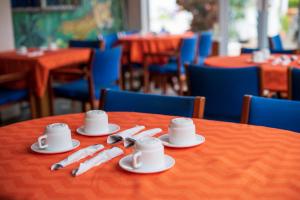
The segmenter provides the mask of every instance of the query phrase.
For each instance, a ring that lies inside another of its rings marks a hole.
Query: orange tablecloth
[[[194,119],[197,128],[197,132],[205,136],[206,140],[204,144],[193,148],[181,149],[166,148],[165,152],[175,158],[176,162],[175,166],[168,171],[162,173],[147,175],[140,175],[127,172],[118,167],[118,162],[121,157],[116,158],[107,163],[93,169],[78,177],[72,177],[70,173],[78,164],[74,164],[58,171],[50,171],[50,166],[70,154],[43,155],[32,153],[29,148],[43,131],[47,124],[57,122],[64,122],[69,124],[73,133],[73,138],[79,139],[81,143],[81,148],[92,144],[99,143],[105,144],[106,137],[86,137],[75,134],[74,130],[82,124],[84,114],[73,114],[39,119],[15,124],[0,128],[1,143],[0,148],[0,199],[28,199],[32,200],[53,199],[57,200],[62,199],[125,199],[129,200],[136,199],[168,199],[179,200],[186,199],[190,200],[201,199],[280,199],[284,200],[299,199],[300,195],[300,134],[293,132],[270,128],[222,122]],[[168,124],[172,116],[131,113],[109,113],[110,122],[119,124],[123,130],[141,123],[148,128],[161,127],[166,133]],[[132,151],[128,149],[126,154]]]
[[[90,54],[90,49],[69,48],[67,49],[60,49],[56,51],[48,51],[44,52],[44,55],[37,57],[30,57],[22,55],[18,55],[15,51],[5,52],[0,52],[0,74],[5,73],[16,72],[26,70],[33,70],[34,87],[35,94],[40,97],[44,95],[47,85],[48,78],[50,70],[53,69],[79,63],[84,63],[88,61]]]
[[[125,36],[119,39],[119,43],[124,46],[125,49],[129,51],[130,58],[130,62],[135,63],[143,63],[143,54],[151,52],[152,53],[157,53],[167,51],[173,51],[177,49],[179,45],[182,38],[190,37],[194,34],[190,33],[185,33],[187,34],[169,35],[133,35]],[[157,60],[150,61],[153,62],[160,62],[161,60]]]
[[[272,64],[272,60],[262,64],[259,64],[251,62],[251,55],[249,54],[242,54],[244,55],[229,57],[231,56],[222,56],[210,57],[205,60],[205,64],[209,66],[222,67],[243,67],[256,66],[260,66],[262,70],[262,79],[263,77],[262,84],[264,89],[268,89],[274,91],[278,91],[285,92],[288,90],[287,71],[289,66],[298,67],[299,67],[299,65],[298,61],[291,62],[288,66],[278,65],[273,66]],[[281,55],[276,55],[273,57],[277,57]]]

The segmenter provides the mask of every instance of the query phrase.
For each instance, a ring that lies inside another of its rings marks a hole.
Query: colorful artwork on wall
[[[122,1],[118,0],[82,0],[81,5],[74,10],[56,11],[25,12],[19,11],[13,13],[14,34],[16,47],[24,46],[31,47],[47,46],[51,42],[56,42],[59,47],[66,47],[70,39],[96,39],[99,33],[106,33],[115,32],[123,30],[123,16]]]

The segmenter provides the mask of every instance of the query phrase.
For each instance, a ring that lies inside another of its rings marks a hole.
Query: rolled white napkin
[[[82,174],[92,168],[108,161],[118,156],[123,154],[124,152],[123,150],[117,147],[113,147],[113,148],[106,150],[102,151],[97,155],[86,161],[82,163],[80,163],[80,166],[72,171],[72,175],[75,176],[81,175]]]
[[[108,144],[113,144],[123,140],[127,137],[129,137],[135,134],[144,129],[145,129],[145,126],[142,126],[138,125],[134,127],[133,128],[127,129],[116,134],[115,134],[108,136],[107,141]]]
[[[54,164],[51,166],[51,170],[57,170],[59,169],[67,166],[82,159],[92,155],[98,151],[104,148],[104,146],[100,144],[95,144],[79,150],[69,156],[65,159],[59,162]]]
[[[150,129],[142,132],[133,136],[126,137],[124,141],[124,147],[126,147],[126,148],[131,146],[134,145],[135,141],[136,141],[141,138],[146,137],[151,137],[163,131],[161,130],[163,129],[157,128],[153,128],[155,129]]]

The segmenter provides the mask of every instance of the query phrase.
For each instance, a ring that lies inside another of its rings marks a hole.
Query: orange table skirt
[[[129,57],[129,61],[132,63],[143,63],[143,54],[146,53],[158,53],[168,51],[173,51],[178,49],[181,39],[184,38],[190,37],[194,34],[192,33],[185,33],[187,34],[169,35],[131,35],[120,38],[119,42],[123,47],[124,51],[128,51]],[[149,60],[149,62],[154,63],[160,63],[165,61],[163,59],[159,59],[155,59]]]
[[[17,72],[25,70],[33,70],[32,79],[33,77],[33,89],[37,97],[42,97],[47,89],[48,78],[50,70],[62,67],[69,66],[76,64],[83,63],[87,63],[89,59],[90,55],[90,49],[69,48],[67,49],[60,49],[56,51],[46,51],[43,56],[35,57],[29,57],[21,55],[17,55],[15,51],[5,52],[0,53],[0,74],[8,73]]]
[[[63,169],[56,171],[50,171],[50,165],[63,159],[71,153],[48,155],[42,155],[31,152],[30,147],[43,132],[45,126],[50,123],[61,122],[69,124],[73,138],[80,140],[81,148],[98,143],[104,144],[107,148],[112,146],[106,144],[106,137],[87,137],[76,134],[75,129],[82,125],[84,114],[72,114],[38,119],[14,124],[0,128],[1,141],[0,150],[0,199],[28,199],[32,200],[55,199],[89,200],[100,199],[122,199],[126,200],[139,199],[170,199],[174,200],[217,199],[260,199],[285,200],[300,199],[300,134],[288,131],[263,127],[205,120],[194,119],[198,133],[206,137],[205,143],[193,148],[179,149],[165,148],[165,152],[176,160],[175,166],[168,171],[156,174],[142,175],[125,172],[118,165],[119,157],[93,169],[78,177],[71,177],[71,170],[80,164],[73,164]],[[159,127],[163,129],[163,134],[167,132],[169,121],[174,117],[170,116],[136,113],[117,113],[108,113],[111,123],[119,124],[123,130],[138,124],[151,128]],[[133,149],[125,149],[126,154],[130,153]]]
[[[267,89],[272,91],[287,92],[288,88],[287,72],[289,66],[298,67],[299,67],[298,61],[291,62],[288,66],[284,66],[280,65],[273,66],[271,61],[261,64],[259,64],[251,62],[251,55],[249,54],[243,54],[243,55],[231,57],[227,56],[210,57],[205,60],[205,64],[209,66],[220,67],[243,67],[256,66],[260,66],[262,70],[262,79],[263,77],[262,83],[263,89]],[[280,55],[275,55],[275,57],[279,56]]]

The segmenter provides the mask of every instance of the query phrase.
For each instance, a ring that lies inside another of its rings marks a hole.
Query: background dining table
[[[262,85],[263,89],[266,89],[271,91],[282,92],[287,92],[288,88],[288,67],[300,67],[299,58],[291,62],[287,65],[278,64],[274,65],[272,64],[273,60],[283,55],[277,54],[272,55],[273,58],[261,63],[255,63],[251,61],[252,54],[243,54],[239,56],[217,56],[209,57],[205,60],[204,64],[208,66],[214,67],[235,68],[244,67],[257,66],[261,67],[262,71]],[[290,58],[292,55],[284,55]]]
[[[128,53],[130,63],[143,63],[144,59],[144,53],[159,53],[169,51],[173,51],[177,50],[180,44],[181,39],[191,37],[194,35],[188,32],[184,34],[166,34],[166,33],[154,35],[155,34],[144,34],[146,35],[137,34],[129,35],[120,37],[118,43],[123,46],[123,51]],[[151,63],[159,63],[164,62],[164,59],[156,58],[151,58],[153,59],[148,61]]]
[[[32,56],[27,56],[31,54],[21,55],[14,51],[0,52],[0,74],[19,72],[26,70],[31,70],[33,83],[31,86],[33,90],[34,99],[36,103],[34,103],[35,109],[33,109],[36,113],[33,114],[37,117],[48,116],[50,113],[50,108],[48,100],[48,93],[47,89],[49,74],[51,70],[59,68],[87,63],[90,57],[90,48],[67,48],[63,49],[58,49],[54,51],[49,51],[51,50],[44,51],[42,55]],[[30,49],[31,52],[37,50],[33,49]]]
[[[250,125],[197,119],[193,119],[198,133],[206,138],[206,142],[196,147],[181,149],[165,148],[165,153],[173,157],[176,161],[175,166],[169,170],[161,173],[144,175],[125,172],[118,165],[119,157],[92,169],[84,174],[73,178],[70,171],[79,165],[79,163],[73,164],[63,169],[56,171],[51,171],[49,166],[67,157],[70,153],[46,155],[31,152],[30,147],[43,132],[46,125],[56,122],[63,122],[69,124],[73,138],[80,140],[81,144],[80,148],[99,143],[109,147],[106,143],[106,137],[89,137],[76,134],[74,130],[83,124],[84,113],[43,118],[14,124],[0,128],[1,143],[0,148],[0,199],[40,199],[90,199],[146,199],[215,199],[282,199],[286,200],[299,199],[300,195],[300,134],[289,131]],[[122,130],[138,125],[144,125],[148,128],[154,128],[158,127],[163,129],[163,133],[167,133],[168,124],[174,116],[141,113],[119,112],[108,112],[109,121],[120,125]],[[134,150],[130,148],[125,150],[125,154],[129,154]]]

